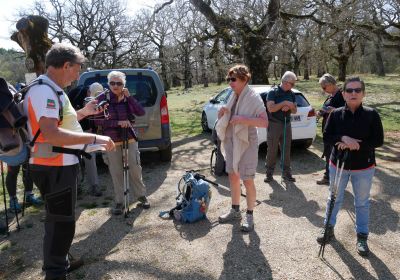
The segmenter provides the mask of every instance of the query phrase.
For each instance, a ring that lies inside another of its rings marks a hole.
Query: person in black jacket
[[[331,187],[337,170],[336,162],[340,150],[348,150],[348,156],[345,161],[343,173],[340,181],[338,184],[337,196],[327,230],[328,241],[334,237],[334,227],[336,223],[336,217],[343,201],[345,189],[349,180],[351,180],[353,188],[356,221],[357,245],[357,250],[360,255],[365,256],[369,254],[369,249],[367,244],[367,240],[369,231],[368,225],[369,221],[369,200],[371,187],[376,164],[375,157],[375,148],[383,145],[384,137],[382,123],[378,112],[374,109],[364,106],[362,102],[365,95],[365,83],[358,77],[353,77],[346,80],[344,87],[343,95],[346,105],[333,111],[329,117],[326,124],[323,137],[324,141],[334,146],[330,158],[330,164],[329,169],[330,173]],[[324,242],[324,234],[325,228],[317,238],[318,243]],[[328,206],[325,216],[325,225],[328,211]],[[331,203],[328,199],[327,206]]]
[[[322,117],[322,131],[323,133],[329,114],[335,109],[341,107],[345,105],[341,89],[337,85],[336,81],[334,77],[328,73],[326,73],[319,79],[319,83],[323,91],[329,95],[324,102],[322,108],[317,113],[317,117]],[[329,158],[332,150],[332,146],[324,140],[324,148],[322,158],[325,157],[326,161],[325,170],[324,175],[322,179],[315,182],[319,185],[329,185]]]

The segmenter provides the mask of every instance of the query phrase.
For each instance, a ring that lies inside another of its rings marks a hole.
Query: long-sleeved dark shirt
[[[113,141],[117,143],[122,141],[122,128],[118,125],[118,121],[130,120],[132,115],[141,116],[145,114],[145,110],[143,108],[136,100],[133,96],[126,97],[119,102],[117,96],[111,92],[109,94],[110,97],[108,109],[109,117],[106,119],[96,119],[94,122],[96,126],[102,126],[102,134],[110,137]],[[107,94],[102,94],[97,98],[99,103],[100,102],[107,99]],[[134,131],[130,129],[129,132],[129,139],[134,139]]]
[[[339,89],[333,96],[331,95],[327,97],[323,104],[323,108],[327,107],[331,107],[338,108],[344,106],[345,106],[345,101],[342,94],[342,91]],[[329,113],[323,110],[322,111],[322,119],[323,117],[322,124],[322,131],[323,133],[326,124],[327,118],[328,120]]]
[[[372,108],[360,105],[360,106],[353,114],[347,106],[336,109],[331,113],[327,121],[323,136],[323,141],[333,145],[341,141],[341,136],[347,136],[361,140],[359,150],[350,151],[345,162],[344,170],[359,170],[369,168],[376,165],[375,156],[375,148],[383,145],[384,139],[384,135],[382,123],[378,112]],[[336,164],[337,160],[338,151],[336,145],[331,154],[330,161],[334,164]]]

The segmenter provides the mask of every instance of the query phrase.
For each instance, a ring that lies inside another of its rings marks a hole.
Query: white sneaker
[[[254,228],[254,222],[253,215],[247,214],[246,213],[245,218],[241,225],[241,229],[242,231],[247,232],[252,231]]]
[[[231,208],[229,212],[223,215],[219,216],[219,223],[225,223],[234,220],[240,220],[242,217],[240,211],[236,211],[235,209]]]

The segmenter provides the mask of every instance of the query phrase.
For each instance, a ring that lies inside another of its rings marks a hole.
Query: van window
[[[131,95],[135,97],[135,98],[142,106],[147,107],[155,106],[154,105],[157,99],[158,92],[155,84],[153,78],[148,76],[132,75],[127,75],[126,80],[126,85]],[[107,83],[108,81],[106,76],[96,76],[85,79],[84,86],[88,86],[95,82],[101,83],[104,88],[109,88]]]

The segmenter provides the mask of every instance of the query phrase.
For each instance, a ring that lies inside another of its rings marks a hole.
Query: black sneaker
[[[329,185],[329,178],[324,177],[320,180],[316,181],[317,185]]]
[[[368,256],[368,255],[370,251],[368,247],[367,241],[368,237],[368,235],[367,234],[358,233],[357,236],[357,245],[356,243],[357,250],[359,255],[364,256]]]
[[[329,241],[335,238],[334,233],[334,227],[331,225],[329,225],[327,229],[326,243],[329,243]],[[319,244],[323,244],[324,243],[325,227],[321,230],[321,231],[319,235],[317,237],[317,239],[316,239]]]
[[[67,270],[68,274],[69,273],[78,269],[79,268],[84,265],[84,261],[81,259],[77,259],[79,260],[74,260],[70,261],[70,265]]]
[[[265,180],[264,178],[264,182],[268,183],[273,181],[274,179],[273,180],[273,175],[271,174],[267,174]]]
[[[286,181],[292,182],[296,182],[296,179],[289,173],[285,174],[282,176],[282,178],[285,182]]]
[[[140,204],[141,207],[145,209],[149,209],[150,208],[150,204],[146,196],[141,196],[143,197],[139,197],[138,200]]]

